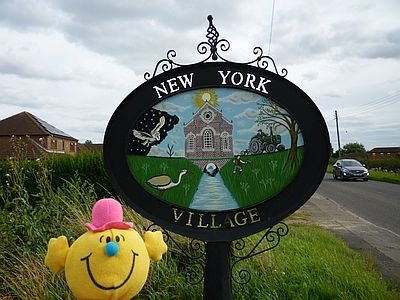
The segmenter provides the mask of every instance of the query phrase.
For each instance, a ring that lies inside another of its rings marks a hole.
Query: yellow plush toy
[[[64,267],[67,282],[74,295],[80,300],[111,299],[130,299],[139,293],[146,281],[148,274],[150,260],[159,261],[167,250],[167,246],[164,242],[161,231],[153,232],[147,231],[144,235],[144,241],[136,231],[132,229],[133,224],[129,222],[124,222],[122,208],[119,202],[113,199],[101,199],[95,203],[92,212],[92,222],[84,225],[90,230],[81,236],[69,247],[66,236],[55,237],[49,241],[47,253],[45,259],[45,264],[49,267],[53,274],[58,274]]]

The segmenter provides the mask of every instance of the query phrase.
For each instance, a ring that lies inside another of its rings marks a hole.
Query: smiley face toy
[[[58,273],[64,268],[67,282],[72,292],[79,300],[110,299],[130,299],[139,293],[146,281],[148,275],[150,260],[159,261],[167,250],[167,246],[164,241],[160,231],[153,232],[147,231],[142,239],[138,232],[132,229],[133,224],[129,222],[124,222],[122,208],[119,202],[113,199],[101,199],[95,203],[92,212],[92,223],[85,224],[89,231],[80,236],[69,248],[66,236],[61,236],[56,239],[52,238],[49,242],[45,262],[54,275]]]

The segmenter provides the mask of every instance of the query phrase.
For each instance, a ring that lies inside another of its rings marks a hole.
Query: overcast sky
[[[144,82],[143,74],[152,69],[170,48],[177,51],[176,61],[187,64],[197,62],[201,58],[195,49],[198,43],[206,40],[205,35],[208,24],[207,15],[212,14],[221,38],[229,39],[232,48],[223,54],[228,59],[240,62],[252,60],[253,47],[260,46],[268,53],[271,23],[272,1],[173,1],[133,1],[23,0],[17,1],[0,1],[0,120],[26,110],[83,142],[88,139],[102,144],[104,132],[110,117],[118,105],[131,91]],[[337,150],[334,111],[338,111],[342,145],[351,142],[360,142],[368,149],[380,146],[400,146],[400,1],[284,1],[276,0],[270,53],[279,68],[287,67],[289,74],[285,77],[302,88],[315,102],[324,116],[329,129],[333,147]]]

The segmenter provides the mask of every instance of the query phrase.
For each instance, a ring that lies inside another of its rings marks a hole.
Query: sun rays
[[[213,89],[203,89],[195,92],[193,98],[195,106],[199,108],[203,106],[206,103],[214,107],[218,107],[217,99],[218,101],[217,92]]]

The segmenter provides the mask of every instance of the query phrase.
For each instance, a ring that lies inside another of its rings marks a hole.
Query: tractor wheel
[[[249,148],[251,154],[257,154],[262,152],[261,146],[261,142],[259,140],[255,139],[254,139],[250,141]]]
[[[277,147],[273,144],[270,144],[266,146],[266,152],[269,153],[275,152],[276,148]]]
[[[284,151],[285,150],[285,146],[281,144],[280,145],[279,144],[277,148],[278,150],[279,151]]]

